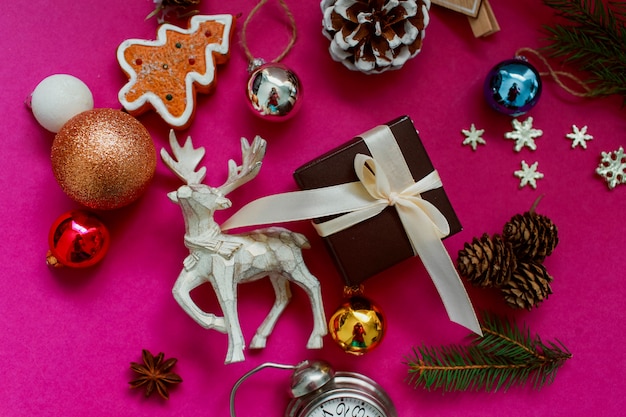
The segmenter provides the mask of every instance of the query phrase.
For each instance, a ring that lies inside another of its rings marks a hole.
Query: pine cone
[[[165,21],[165,16],[170,12],[174,10],[179,10],[178,17],[179,18],[189,17],[200,12],[197,10],[192,10],[186,13],[181,13],[180,11],[191,7],[199,5],[200,0],[155,0],[154,2],[156,6],[154,10],[146,17],[146,21],[147,20],[159,14],[161,15],[159,19],[160,23],[161,22]]]
[[[501,287],[502,293],[507,304],[514,308],[524,308],[531,310],[533,306],[537,306],[540,302],[547,298],[552,292],[550,285],[553,279],[542,264],[537,262],[529,262],[519,261],[517,269],[513,273],[510,280]]]
[[[510,242],[518,259],[529,260],[542,261],[553,252],[558,243],[558,229],[548,217],[533,212],[525,212],[523,215],[517,214],[511,220],[505,224],[503,232],[503,237]]]
[[[321,0],[321,6],[323,13],[323,33],[331,42],[329,50],[333,59],[344,64],[349,69],[366,73],[380,73],[390,69],[400,69],[406,61],[418,54],[421,49],[424,32],[429,20],[428,15],[430,1],[426,0]]]
[[[513,270],[515,270],[517,263],[510,244],[502,239],[501,235],[495,235],[492,240],[488,234],[484,234],[480,239],[474,238],[471,244],[466,243],[463,250],[459,251],[457,263],[459,272],[462,276],[466,277],[469,282],[475,286],[486,287],[499,287],[509,281]]]
[[[186,7],[197,6],[200,2],[200,0],[161,0],[160,4],[164,7],[180,7],[184,8]]]

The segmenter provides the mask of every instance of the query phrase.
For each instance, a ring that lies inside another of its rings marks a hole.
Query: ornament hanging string
[[[547,69],[546,71],[538,73],[542,76],[550,75],[557,84],[564,90],[574,96],[579,97],[592,97],[592,89],[582,80],[571,73],[563,71],[554,70],[543,55],[532,48],[524,47],[517,50],[515,54],[516,57],[526,58],[523,53],[528,53],[533,55],[541,61]],[[563,78],[567,78],[571,80],[581,88],[585,92],[577,91],[568,86],[563,82]]]
[[[247,43],[247,29],[249,24],[254,16],[269,0],[261,0],[252,10],[244,22],[241,33],[241,44],[245,54],[251,65],[257,66],[259,60],[253,56]],[[269,62],[276,63],[282,60],[294,46],[297,38],[297,32],[295,19],[288,6],[284,0],[278,0],[287,17],[289,20],[291,31],[290,41],[283,51],[274,59]]]
[[[254,114],[265,120],[272,121],[284,121],[295,115],[301,104],[302,87],[298,77],[293,71],[279,62],[286,56],[296,43],[297,36],[295,19],[288,6],[284,0],[279,0],[280,5],[289,22],[291,33],[290,39],[287,45],[281,53],[269,63],[259,57],[255,57],[250,50],[247,41],[247,29],[255,15],[269,0],[260,0],[249,14],[244,22],[241,34],[241,45],[248,60],[248,67],[249,77],[247,83],[247,95],[249,107]]]

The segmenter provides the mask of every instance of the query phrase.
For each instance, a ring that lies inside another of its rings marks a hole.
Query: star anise
[[[161,352],[155,357],[147,350],[143,349],[142,354],[143,364],[131,362],[130,366],[133,371],[140,375],[139,377],[129,382],[131,388],[145,387],[145,396],[149,398],[155,389],[162,398],[169,399],[168,385],[177,384],[183,381],[176,373],[170,372],[171,368],[176,364],[177,359],[173,358],[163,361],[165,355]]]

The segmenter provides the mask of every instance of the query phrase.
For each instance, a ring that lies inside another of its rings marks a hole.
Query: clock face
[[[309,417],[387,417],[387,414],[381,410],[380,406],[373,401],[359,396],[347,396],[334,396],[325,399],[313,405],[304,416]]]
[[[380,386],[366,376],[350,372],[337,372],[332,380],[319,389],[301,397],[295,398],[289,405],[285,413],[285,417],[398,417],[397,412],[390,398]]]

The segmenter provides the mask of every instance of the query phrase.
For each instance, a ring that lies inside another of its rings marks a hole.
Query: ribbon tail
[[[371,205],[362,209],[344,214],[336,218],[319,223],[313,223],[313,226],[316,230],[319,236],[326,237],[344,230],[352,226],[377,215],[387,207],[386,202],[374,201]]]
[[[271,195],[252,201],[243,207],[221,225],[223,231],[242,227],[305,220],[326,216],[341,214],[369,207],[375,201],[358,181],[329,187]]]
[[[482,331],[470,299],[456,270],[442,242],[438,238],[440,250],[435,251],[437,254],[431,253],[422,255],[421,250],[417,250],[439,293],[450,320],[467,328],[477,334],[482,336]],[[438,257],[441,259],[433,259],[433,257]]]
[[[441,298],[450,320],[467,328],[473,332],[482,336],[481,328],[470,299],[462,282],[446,249],[429,219],[423,212],[408,215],[399,210],[401,218],[416,252],[420,257],[434,284]]]

